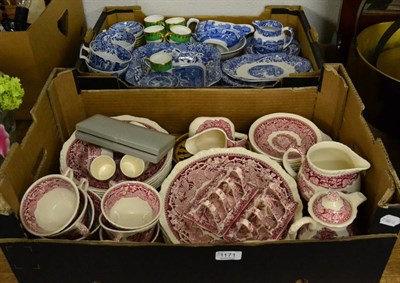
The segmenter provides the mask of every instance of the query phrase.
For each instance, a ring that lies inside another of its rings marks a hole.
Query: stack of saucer
[[[133,34],[136,38],[135,48],[136,46],[136,48],[145,44],[144,32],[144,28],[143,24],[140,23],[135,21],[123,21],[112,25],[109,29],[111,30],[115,30],[122,29],[128,32]]]

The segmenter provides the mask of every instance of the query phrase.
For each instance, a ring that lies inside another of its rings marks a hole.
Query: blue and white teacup
[[[136,40],[136,36],[132,33],[130,33],[125,30],[118,30],[110,29],[112,30],[107,30],[102,32],[96,36],[95,40],[99,40],[103,42],[103,43],[110,44],[110,43],[118,45],[125,48],[126,49],[131,52],[132,52],[135,46]]]
[[[80,51],[80,58],[84,60],[88,63],[94,68],[103,71],[116,71],[121,70],[127,67],[132,59],[132,54],[126,49],[118,45],[114,44],[108,44],[98,40],[90,41],[89,47],[82,45]],[[88,55],[83,54],[85,50]]]
[[[252,22],[256,29],[254,33],[254,47],[258,52],[262,54],[274,52],[281,52],[290,45],[294,37],[294,32],[293,28],[286,26],[279,22],[274,20],[266,20],[262,21],[256,20]],[[288,36],[285,34],[288,33]]]

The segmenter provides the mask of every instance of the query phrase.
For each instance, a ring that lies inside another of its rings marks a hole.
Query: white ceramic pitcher
[[[316,193],[321,191],[334,190],[348,193],[360,191],[361,181],[360,172],[366,170],[370,167],[370,163],[366,160],[357,154],[347,146],[341,143],[333,141],[322,141],[311,146],[305,155],[296,149],[292,148],[285,152],[283,159],[283,165],[287,172],[294,177],[297,177],[297,183],[300,194],[306,202]],[[296,152],[302,154],[302,162],[298,173],[294,171],[289,162],[288,157],[290,152]]]
[[[327,192],[320,192],[313,195],[308,204],[308,211],[310,216],[303,217],[294,222],[290,227],[288,233],[289,239],[309,239],[322,240],[333,239],[341,237],[347,237],[355,234],[352,224],[357,214],[357,207],[367,199],[361,192],[357,192],[346,194],[332,190]]]

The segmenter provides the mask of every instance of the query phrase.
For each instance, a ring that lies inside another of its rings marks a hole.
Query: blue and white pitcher
[[[294,35],[294,31],[292,27],[285,26],[281,23],[277,21],[273,20],[267,20],[259,21],[261,20],[256,20],[251,23],[255,26],[254,39],[254,48],[259,52],[263,54],[268,53],[277,52],[281,52],[290,45],[293,39]]]

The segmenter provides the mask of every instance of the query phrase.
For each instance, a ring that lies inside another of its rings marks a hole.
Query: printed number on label
[[[215,255],[215,259],[218,260],[241,260],[242,256],[242,252],[240,251],[217,251]]]

